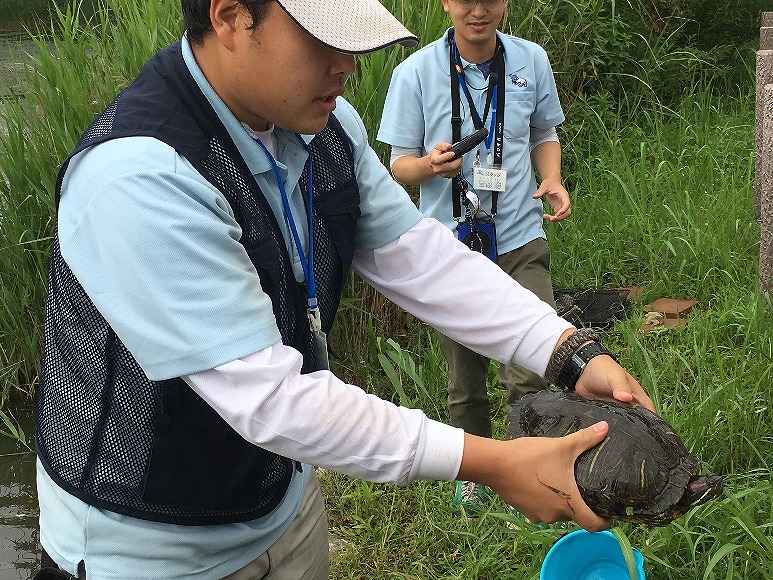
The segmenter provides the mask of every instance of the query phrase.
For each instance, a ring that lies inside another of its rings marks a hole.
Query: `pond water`
[[[0,580],[27,580],[33,576],[38,566],[39,554],[38,510],[35,481],[35,454],[13,438],[0,434]],[[4,130],[2,119],[3,102],[9,99],[16,99],[22,90],[23,67],[30,61],[25,52],[35,51],[34,45],[25,35],[18,33],[0,33],[0,131]],[[13,410],[13,414],[24,433],[28,444],[32,447],[32,436],[34,432],[34,420],[32,409]],[[0,431],[5,426],[0,421]]]
[[[23,73],[24,66],[29,62],[29,54],[36,51],[34,44],[26,34],[13,32],[0,32],[0,100],[21,94]]]
[[[3,107],[4,103],[10,100],[16,100],[24,92],[24,68],[29,65],[31,59],[29,55],[37,52],[36,46],[26,33],[20,32],[6,32],[0,31],[0,130],[4,130]]]
[[[35,454],[14,438],[0,434],[0,580],[27,580],[35,574],[39,559],[38,509],[35,482]],[[28,445],[32,447],[32,436],[34,432],[34,417],[31,409],[13,410],[16,421],[23,431]]]

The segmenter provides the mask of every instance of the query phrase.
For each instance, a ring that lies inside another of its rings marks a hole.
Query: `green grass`
[[[54,223],[53,187],[58,167],[91,120],[112,98],[118,87],[125,86],[153,51],[179,37],[179,18],[176,0],[162,2],[98,4],[94,15],[67,7],[56,11],[53,24],[39,25],[30,67],[24,70],[24,98],[5,100],[0,108],[0,126],[7,125],[7,131],[0,133],[0,214],[2,221],[0,232],[0,348],[0,403],[17,394],[29,396],[33,391],[38,374],[47,263]]]
[[[621,322],[604,337],[652,395],[661,414],[672,423],[707,470],[724,474],[728,488],[724,496],[662,529],[616,525],[645,556],[648,579],[697,578],[732,578],[758,580],[773,577],[772,428],[770,405],[773,386],[773,310],[760,301],[757,271],[760,231],[753,217],[753,137],[752,48],[739,46],[732,51],[744,63],[737,74],[746,79],[742,88],[719,84],[709,63],[701,77],[693,68],[698,57],[685,58],[687,86],[660,100],[640,77],[620,96],[605,90],[574,97],[561,135],[566,148],[565,175],[574,202],[572,219],[547,226],[553,257],[552,270],[556,286],[644,286],[645,292],[631,319]],[[326,472],[322,477],[334,533],[345,541],[334,559],[333,578],[538,578],[540,560],[565,529],[542,529],[527,525],[514,532],[501,503],[480,520],[463,520],[450,513],[451,483],[417,482],[404,488],[367,484]],[[346,373],[370,391],[399,401],[414,401],[434,418],[446,421],[443,363],[430,330],[405,315],[386,309],[375,295],[356,287],[348,307],[360,317],[345,316],[333,341],[346,345],[340,351],[362,353],[355,345],[371,343],[369,356],[345,360]],[[662,296],[699,300],[684,329],[640,334],[643,303]],[[398,346],[380,345],[393,353],[389,361],[415,359],[400,376],[379,364],[372,336],[397,336]],[[495,414],[495,435],[504,436],[504,392],[496,386],[492,371],[489,389]],[[410,374],[422,377],[411,390]]]
[[[634,305],[633,316],[605,334],[605,341],[651,394],[661,414],[672,423],[706,468],[726,476],[726,494],[665,528],[617,527],[645,557],[648,580],[680,578],[762,580],[773,577],[772,435],[773,307],[760,300],[757,269],[760,231],[753,217],[754,47],[721,47],[708,52],[691,48],[676,24],[661,36],[636,20],[646,4],[590,0],[533,2],[510,6],[509,28],[548,47],[563,97],[568,121],[560,131],[565,150],[565,178],[573,199],[574,215],[564,223],[547,225],[556,286],[644,286],[643,302],[663,296],[698,300],[685,328],[640,334],[641,302]],[[57,167],[95,113],[136,74],[147,55],[179,36],[177,0],[136,3],[103,0],[92,17],[66,7],[37,35],[33,66],[25,72],[23,97],[2,102],[0,113],[8,131],[0,131],[0,399],[0,434],[25,439],[12,420],[14,402],[31,398],[39,369],[47,257],[54,226],[52,192]],[[473,520],[453,516],[450,509],[451,483],[415,482],[403,488],[363,482],[328,472],[321,474],[333,533],[339,540],[333,560],[332,578],[382,578],[537,579],[542,557],[565,529],[516,524],[497,501],[487,515]],[[385,398],[424,409],[432,419],[446,420],[444,363],[432,331],[352,278],[330,344],[342,356],[332,363],[339,376]],[[360,59],[347,93],[374,136],[392,67],[411,51],[395,48]],[[439,2],[385,1],[427,43],[448,26]],[[496,437],[504,436],[505,392],[497,387],[492,364],[490,385]]]

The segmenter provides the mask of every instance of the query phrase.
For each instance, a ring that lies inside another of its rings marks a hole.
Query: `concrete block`
[[[759,218],[759,209],[761,193],[764,178],[770,177],[763,175],[764,169],[763,165],[764,155],[762,148],[762,127],[764,119],[765,102],[764,93],[764,86],[773,82],[773,50],[759,50],[756,57],[756,90],[755,115],[755,218]]]
[[[773,27],[762,27],[760,30],[760,50],[766,50],[773,49]]]
[[[760,214],[761,234],[759,272],[761,284],[761,291],[773,294],[773,84],[767,84],[764,88],[764,103],[761,151],[757,154],[761,156],[760,170],[760,202],[759,206]]]
[[[645,312],[656,312],[664,314],[666,319],[671,319],[684,318],[692,309],[698,301],[687,299],[660,298],[643,307]]]

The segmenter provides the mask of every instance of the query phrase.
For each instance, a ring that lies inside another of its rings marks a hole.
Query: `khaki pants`
[[[292,524],[266,552],[243,568],[227,576],[222,580],[327,580],[329,576],[329,547],[328,522],[323,499],[316,474],[313,470],[306,493],[296,517]]]
[[[486,437],[492,436],[489,400],[486,385],[490,360],[472,351],[438,332],[439,345],[447,363],[448,385],[448,402],[451,425],[463,428],[468,433]],[[498,257],[499,266],[524,287],[530,290],[542,300],[555,308],[552,285],[549,269],[550,263],[549,249],[545,240],[538,238],[515,250],[503,254]],[[520,366],[502,364],[499,369],[498,382],[508,390],[508,408],[523,395],[546,388],[547,384],[540,376]]]

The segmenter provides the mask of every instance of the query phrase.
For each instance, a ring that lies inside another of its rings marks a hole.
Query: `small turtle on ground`
[[[583,501],[599,515],[647,525],[664,526],[694,507],[717,497],[723,492],[723,482],[720,476],[712,474],[698,475],[700,463],[687,449],[671,425],[647,409],[635,404],[587,399],[573,392],[544,390],[524,397],[514,404],[509,416],[509,434],[511,438],[527,436],[554,437],[564,436],[603,420],[609,423],[609,432],[604,441],[580,455],[575,465],[575,476]]]

